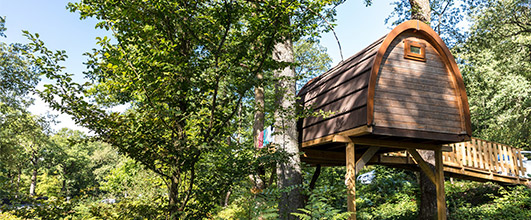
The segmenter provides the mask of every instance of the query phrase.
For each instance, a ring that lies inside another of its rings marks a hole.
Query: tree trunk
[[[254,115],[253,132],[253,137],[255,149],[259,148],[259,138],[260,132],[264,131],[265,109],[265,98],[263,85],[260,84],[255,87],[255,99],[256,111]],[[263,190],[266,186],[263,176],[265,175],[265,170],[263,167],[259,167],[254,175],[249,175],[254,184],[256,189]],[[257,76],[259,83],[262,83],[263,77],[262,73],[258,73]]]
[[[62,183],[61,194],[66,197],[67,196],[66,187],[66,179],[63,179]]]
[[[429,24],[431,20],[430,14],[431,12],[430,4],[429,0],[409,0],[411,7],[411,19],[414,20],[419,20],[425,23]]]
[[[255,88],[255,99],[256,111],[254,115],[253,132],[254,142],[256,149],[258,146],[258,136],[260,132],[264,130],[264,110],[265,102],[264,89],[262,85],[257,85]],[[263,75],[260,73],[258,73],[257,76],[258,81],[261,83],[263,79]]]
[[[280,189],[287,189],[291,186],[302,185],[302,178],[298,145],[297,135],[295,107],[295,95],[296,91],[295,74],[293,67],[287,67],[281,70],[275,71],[275,77],[278,81],[275,87],[277,109],[275,111],[275,127],[276,131],[274,135],[274,142],[281,152],[285,152],[289,155],[287,159],[277,165],[277,169],[278,185]],[[296,219],[296,217],[290,214],[295,212],[304,206],[304,198],[299,187],[294,187],[291,191],[282,193],[279,203],[279,219]],[[285,40],[274,45],[273,60],[291,63],[294,61],[293,45],[290,38],[285,38]]]
[[[419,219],[437,219],[437,194],[435,184],[431,182],[424,172],[420,172],[419,177],[419,182],[421,195],[419,211]],[[430,2],[429,0],[409,0],[411,7],[411,19],[419,20],[425,23],[429,24],[431,20],[430,13],[431,13]],[[422,157],[428,164],[435,173],[435,156],[434,151],[428,150],[417,150]]]
[[[168,206],[170,218],[168,219],[179,219],[179,211],[180,211],[178,207],[179,205],[179,197],[178,193],[179,187],[179,176],[177,175],[173,175],[169,181],[168,191],[169,207]]]
[[[35,165],[32,172],[31,181],[30,190],[29,192],[30,196],[35,196],[35,192],[37,181],[37,169]]]
[[[419,181],[421,196],[420,201],[419,214],[418,218],[421,220],[436,219],[437,217],[437,194],[435,185],[428,177],[424,172],[420,171],[419,174]],[[428,150],[417,150],[421,156],[435,173],[435,160],[434,151]]]
[[[37,181],[37,168],[38,158],[36,158],[36,154],[35,151],[32,151],[31,162],[33,170],[32,173],[31,179],[30,190],[29,192],[30,196],[35,196],[35,192]]]
[[[20,184],[21,178],[21,166],[19,166],[17,172],[17,178],[16,187],[15,194],[15,198],[18,198]]]

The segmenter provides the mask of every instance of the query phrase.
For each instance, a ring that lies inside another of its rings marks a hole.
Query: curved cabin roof
[[[366,128],[367,134],[375,138],[390,139],[404,139],[426,143],[435,143],[440,144],[468,140],[471,135],[470,116],[467,98],[463,80],[454,58],[442,40],[427,24],[414,20],[401,23],[387,35],[383,37],[322,75],[311,80],[301,89],[298,95],[302,104],[315,112],[322,111],[331,113],[326,117],[318,116],[299,119],[299,134],[302,143],[361,128]]]

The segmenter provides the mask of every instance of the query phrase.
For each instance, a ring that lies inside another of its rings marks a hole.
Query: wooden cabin
[[[313,115],[299,120],[298,125],[300,147],[304,155],[300,158],[304,162],[320,166],[324,165],[333,166],[346,165],[347,171],[345,183],[348,189],[348,210],[353,213],[350,219],[355,219],[355,174],[378,154],[407,150],[418,166],[437,187],[438,219],[446,219],[444,188],[443,151],[450,151],[442,145],[470,140],[471,130],[469,108],[464,83],[454,58],[440,37],[427,25],[419,21],[411,20],[400,24],[388,34],[320,76],[309,81],[300,91],[298,95],[300,104],[314,112],[327,112],[327,116]],[[435,172],[429,166],[416,149],[434,150]]]
[[[437,34],[426,24],[416,21],[407,21],[394,29],[388,34],[323,74],[309,81],[299,92],[300,101],[305,107],[317,112],[321,110],[330,114],[326,117],[318,116],[304,118],[299,120],[299,138],[303,148],[310,147],[333,151],[338,145],[332,142],[333,135],[355,136],[388,141],[402,141],[425,144],[442,144],[459,142],[469,140],[471,136],[470,118],[467,98],[461,74],[451,53]]]

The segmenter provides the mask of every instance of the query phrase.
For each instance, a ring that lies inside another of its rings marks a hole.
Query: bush
[[[300,213],[292,213],[292,215],[296,216],[300,219],[305,220],[335,220],[348,219],[350,213],[344,210],[335,208],[332,204],[331,206],[332,199],[323,196],[329,194],[329,190],[333,191],[333,188],[319,188],[312,191],[312,193],[309,197],[307,204],[303,209],[299,209]]]
[[[517,186],[504,188],[492,183],[460,183],[457,187],[451,186],[449,189],[448,197],[452,199],[449,205],[450,212],[449,219],[483,219],[487,220],[504,219],[504,220],[531,219],[531,189],[521,186]]]
[[[375,176],[371,184],[364,185],[357,182],[357,219],[416,219],[418,211],[416,202],[419,192],[415,174],[410,171],[379,166],[368,166],[361,173],[375,169]]]

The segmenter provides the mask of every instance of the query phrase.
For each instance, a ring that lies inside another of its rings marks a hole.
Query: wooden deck
[[[523,164],[523,155],[520,154],[520,149],[505,145],[474,138],[470,141],[447,145],[446,146],[449,152],[443,152],[444,174],[447,176],[478,181],[492,181],[507,184],[526,184],[531,180],[526,177],[526,170]],[[398,152],[386,153],[377,155],[370,160],[369,164],[379,164],[404,168],[412,165],[417,166],[411,155],[406,151],[400,151]]]
[[[526,177],[526,170],[523,164],[523,155],[520,154],[520,149],[505,145],[474,138],[470,141],[446,145],[442,147],[443,153],[444,175],[446,176],[477,181],[492,181],[504,184],[526,184],[531,183],[531,179]],[[367,161],[366,165],[383,165],[400,168],[419,170],[420,168],[410,153],[404,147],[404,151],[399,151],[384,153],[377,153]],[[335,152],[307,149],[303,149],[304,153],[301,159],[305,162],[312,164],[320,164],[323,166],[341,166],[345,165],[345,154],[341,152]],[[359,143],[364,143],[359,139],[354,139]],[[361,155],[357,153],[356,160],[358,160]],[[385,147],[387,145],[383,144],[381,146]],[[414,148],[419,146],[409,146]]]

